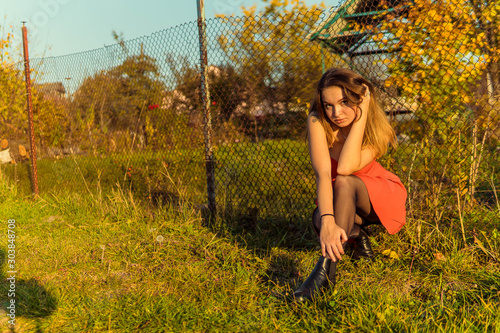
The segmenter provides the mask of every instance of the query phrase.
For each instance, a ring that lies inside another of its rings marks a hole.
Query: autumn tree
[[[24,135],[24,131],[27,127],[27,115],[25,111],[26,106],[25,95],[26,92],[22,72],[13,62],[11,52],[14,35],[8,32],[4,39],[0,40],[0,118],[1,118],[0,125],[2,135],[5,138],[17,139]]]
[[[86,79],[74,94],[73,111],[76,117],[92,124],[92,128],[98,128],[101,133],[120,130],[130,129],[144,134],[146,121],[154,122],[156,120],[145,118],[157,117],[149,113],[162,103],[164,85],[160,78],[159,69],[154,58],[142,53],[138,55],[130,55],[119,65],[108,70],[102,71]]]
[[[28,126],[28,118],[26,96],[26,87],[22,63],[15,63],[13,59],[13,49],[14,35],[11,33],[7,33],[5,39],[0,40],[0,126],[0,132],[3,138],[27,143],[29,141],[27,132]],[[64,128],[65,120],[63,106],[50,99],[45,98],[43,93],[37,89],[35,82],[32,82],[32,97],[36,140],[37,144],[43,147],[56,146],[61,145],[65,138]]]
[[[371,33],[373,38],[380,46],[392,51],[382,59],[388,70],[389,75],[385,82],[386,87],[397,87],[402,95],[410,99],[417,99],[419,106],[416,115],[422,125],[420,132],[414,132],[414,139],[422,139],[423,147],[438,164],[444,159],[459,168],[453,175],[454,184],[459,188],[462,194],[473,194],[478,170],[485,141],[493,127],[495,96],[499,91],[499,23],[498,13],[500,6],[499,0],[471,1],[455,0],[414,0],[401,3],[375,25],[366,25],[360,30]],[[440,170],[435,166],[429,166],[431,170]]]
[[[230,17],[220,16],[225,28],[219,37],[219,44],[238,72],[244,74],[245,78],[251,83],[249,94],[256,97],[261,101],[268,101],[270,108],[283,108],[285,112],[289,112],[294,106],[305,108],[306,103],[310,100],[314,86],[321,76],[324,69],[342,64],[340,58],[328,52],[322,50],[320,46],[309,41],[310,34],[315,31],[316,26],[321,19],[325,8],[323,4],[319,5],[307,6],[304,0],[263,0],[267,5],[258,12],[255,6],[243,9],[244,16],[240,17]]]
[[[242,102],[248,103],[248,91],[250,82],[230,64],[208,66],[208,71],[209,93],[211,101],[211,107],[215,125],[229,121],[234,112]],[[172,107],[184,110],[189,115],[191,124],[201,125],[201,120],[203,108],[201,102],[201,74],[198,66],[191,66],[184,56],[175,56],[168,54],[166,60],[172,74],[172,82],[175,87],[175,92],[171,92]]]
[[[26,90],[22,76],[22,72],[15,67],[2,65],[0,68],[0,106],[1,130],[2,136],[11,138],[19,139],[25,135],[25,131],[27,127],[27,123],[26,102],[25,98]]]

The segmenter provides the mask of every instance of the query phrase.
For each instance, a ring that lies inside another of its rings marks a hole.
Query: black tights
[[[350,175],[348,176],[338,175],[334,181],[333,190],[333,203],[335,223],[345,231],[348,237],[356,237],[359,232],[357,225],[363,224],[364,220],[370,222],[379,221],[375,213],[371,204],[367,189],[362,180],[356,176]],[[321,224],[319,210],[315,209],[313,216],[313,225],[318,235],[321,229]]]

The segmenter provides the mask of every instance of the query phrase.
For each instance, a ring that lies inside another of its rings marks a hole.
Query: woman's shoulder
[[[311,111],[310,111],[308,115],[308,118],[318,118],[319,120],[319,113],[315,110]]]
[[[309,127],[311,128],[311,126],[314,128],[318,127],[318,125],[322,127],[321,124],[319,114],[318,115],[317,111],[311,111],[308,116],[307,121]]]

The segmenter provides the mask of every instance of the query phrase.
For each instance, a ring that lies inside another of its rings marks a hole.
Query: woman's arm
[[[361,110],[356,110],[357,118],[359,117],[359,119],[353,122],[352,126],[343,146],[339,157],[337,171],[338,175],[350,175],[355,172],[358,171],[367,165],[375,158],[375,154],[373,150],[369,148],[362,148],[363,137],[366,126],[367,117],[370,100],[369,91],[359,106]],[[369,87],[365,86],[367,90],[367,92]],[[354,109],[358,109],[355,105]]]
[[[328,255],[334,262],[338,257],[339,261],[343,252],[342,242],[347,241],[347,237],[345,231],[336,225],[334,216],[333,203],[333,193],[331,171],[331,161],[325,132],[316,114],[312,112],[308,118],[308,134],[310,158],[316,178],[317,202],[320,216],[328,213],[333,215],[327,215],[321,218],[321,225],[320,240],[323,257]]]
[[[307,124],[308,126],[308,136],[309,152],[312,165],[315,174],[318,205],[320,215],[327,214],[333,214],[333,196],[331,170],[331,161],[325,132],[323,127],[320,122],[318,117],[315,113],[311,113],[308,118]]]

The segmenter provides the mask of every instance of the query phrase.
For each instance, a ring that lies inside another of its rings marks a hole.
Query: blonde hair
[[[396,138],[395,133],[379,103],[373,85],[367,80],[360,75],[350,70],[341,68],[335,68],[329,70],[323,75],[318,84],[313,102],[312,101],[310,112],[317,112],[321,123],[325,131],[328,145],[330,147],[339,140],[337,134],[339,127],[332,122],[326,115],[322,98],[322,91],[329,87],[336,86],[342,89],[349,102],[357,107],[362,103],[362,97],[366,94],[366,89],[363,85],[367,85],[371,95],[365,130],[363,138],[362,146],[372,148],[376,154],[376,158],[380,157],[386,153],[389,144],[396,146]]]

